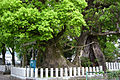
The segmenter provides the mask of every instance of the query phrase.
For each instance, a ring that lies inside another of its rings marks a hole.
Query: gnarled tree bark
[[[89,53],[87,54],[89,54],[88,58],[90,58],[91,62],[93,62],[94,65],[91,66],[103,66],[104,72],[106,69],[105,61],[106,63],[105,58],[103,52],[101,51],[97,37],[98,36],[93,36],[89,34],[87,33],[89,32],[83,32],[80,37],[78,37],[77,43],[79,44],[77,46],[80,48],[77,48],[76,56],[74,60],[74,64],[78,66],[82,65],[81,64],[80,62],[81,62],[80,56],[83,54]]]
[[[80,58],[84,52],[84,46],[86,42],[88,36],[88,32],[82,32],[80,37],[77,38],[77,46],[82,46],[78,48],[77,49],[75,58],[73,62],[76,66],[81,66],[81,60],[80,59],[82,58]]]
[[[45,67],[52,68],[50,67],[54,68],[67,67],[72,66],[72,64],[70,64],[70,63],[62,54],[62,52],[59,45],[57,43],[53,43],[55,44],[49,45],[47,46],[44,54],[44,61],[43,61],[41,66],[44,67]]]
[[[38,68],[41,67],[41,62],[42,58],[41,60],[43,52],[40,47],[39,45],[39,48],[37,52],[37,56],[36,65]]]
[[[92,48],[94,53],[95,58],[99,61],[97,61],[99,65],[99,66],[103,66],[103,70],[106,71],[106,64],[105,57],[102,51],[101,52],[101,48],[100,48],[98,40],[96,36],[93,36],[92,39],[93,43],[94,42],[96,43],[92,44]]]
[[[98,66],[98,62],[96,62],[96,60],[93,49],[92,50],[92,45],[94,43],[92,40],[92,36],[88,36],[86,43],[86,44],[90,44],[91,45],[86,46],[84,49],[85,54],[87,54],[87,57],[91,59],[90,60],[92,63],[91,67],[92,66]],[[91,44],[89,43],[93,43]]]

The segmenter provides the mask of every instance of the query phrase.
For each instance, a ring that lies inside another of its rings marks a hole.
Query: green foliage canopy
[[[5,37],[7,33],[8,37],[10,35],[14,35],[15,37],[24,38],[24,37],[28,38],[32,40],[38,40],[43,41],[43,40],[47,41],[52,38],[57,36],[62,30],[66,28],[68,32],[73,32],[77,34],[78,35],[80,31],[81,26],[86,24],[83,18],[83,15],[81,14],[83,10],[87,5],[88,4],[84,1],[86,0],[75,0],[77,1],[69,0],[62,0],[58,2],[57,2],[53,0],[49,1],[49,0],[44,3],[46,4],[44,4],[41,2],[36,0],[36,1],[33,0],[30,2],[27,0],[26,3],[22,3],[22,1],[18,0],[3,0],[5,1],[1,1],[0,10],[2,11],[1,15],[2,14],[0,21],[2,25],[2,29],[3,27],[5,31],[4,30]],[[39,10],[38,8],[39,6]],[[54,2],[56,3],[53,3]],[[39,5],[40,4],[42,5]],[[8,5],[10,6],[7,6]]]

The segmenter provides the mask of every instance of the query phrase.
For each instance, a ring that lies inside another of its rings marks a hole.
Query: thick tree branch
[[[12,55],[12,50],[11,52],[10,48],[8,48],[9,51]]]
[[[62,51],[66,52],[71,50],[76,47],[72,46],[71,47],[72,48],[70,48]]]
[[[24,46],[35,45],[36,43],[36,41],[32,42],[29,42],[22,45]]]
[[[24,46],[28,46],[33,45],[40,44],[38,45],[45,46],[44,42],[45,43],[48,41],[38,41],[38,44],[37,42],[37,41],[32,41],[34,42],[30,42],[22,44],[23,48]]]
[[[60,40],[61,36],[63,35],[66,30],[66,25],[64,25],[61,31],[55,36],[54,32],[53,34],[52,32],[53,38],[47,41],[46,44],[48,41],[49,45],[56,43]]]
[[[66,30],[66,25],[64,25],[64,26],[60,32],[58,33],[56,38],[60,38],[64,33]]]
[[[90,45],[95,43],[97,42],[91,42],[91,43],[81,46],[72,46],[68,44],[66,45],[69,46],[70,46],[70,48],[63,51],[66,52],[73,49],[74,48],[82,48]]]
[[[120,32],[118,31],[108,31],[110,32],[98,33],[91,32],[90,35],[95,36],[100,36],[111,35],[111,34],[114,35],[120,34]]]
[[[54,39],[55,42],[59,40],[62,35],[63,35],[66,30],[66,26],[65,24],[61,31],[56,35],[58,36],[54,36],[54,38],[52,40]]]

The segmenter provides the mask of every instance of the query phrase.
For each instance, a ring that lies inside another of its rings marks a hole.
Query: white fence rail
[[[25,68],[15,67],[11,67],[11,76],[12,76],[25,77],[26,77],[26,69]]]
[[[11,70],[11,65],[7,66],[9,65],[0,65],[0,72],[4,72],[10,70]]]
[[[0,72],[5,72],[5,68],[6,70],[5,66],[6,65],[0,65]]]
[[[11,76],[17,76],[21,77],[34,78],[34,77],[37,78],[56,78],[71,77],[85,77],[86,76],[86,72],[96,72],[102,71],[102,66],[98,67],[83,67],[79,68],[81,67],[77,67],[63,68],[38,68],[40,69],[36,68],[35,67],[35,71],[33,68],[24,68],[12,67],[11,70]],[[103,76],[101,74],[89,73],[88,73],[88,77],[97,76]]]

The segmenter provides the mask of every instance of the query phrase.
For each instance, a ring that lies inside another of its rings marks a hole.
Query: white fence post
[[[74,69],[74,76],[76,76],[76,67],[72,68]]]
[[[113,63],[111,63],[111,71],[113,71],[114,70]]]
[[[55,69],[56,77],[58,77],[58,68]]]
[[[40,71],[40,77],[43,78],[43,68],[41,68]]]
[[[60,77],[63,77],[63,68],[60,68]]]
[[[53,68],[51,68],[50,71],[50,77],[53,77]]]
[[[99,68],[97,67],[96,66],[96,71],[99,72]]]
[[[93,75],[95,75],[96,69],[95,71],[95,67],[93,67]]]
[[[116,70],[116,63],[113,63],[113,68],[114,66],[113,70]]]
[[[100,71],[103,71],[103,67],[101,65],[100,67]]]
[[[70,67],[69,70],[69,76],[72,77],[72,67]]]
[[[106,64],[107,70],[109,66],[107,61]]]
[[[35,78],[39,77],[38,76],[38,68],[35,68]]]
[[[98,74],[99,70],[99,67],[96,67],[97,75],[99,75],[99,72]]]
[[[100,67],[100,71],[103,71],[103,67],[101,65]],[[102,76],[103,76],[103,74],[99,74]]]
[[[68,75],[68,72],[66,67],[65,69],[65,77],[69,76]]]
[[[78,76],[80,76],[80,67],[78,67]]]
[[[35,69],[31,68],[31,77],[34,77],[34,70]]]
[[[92,75],[92,67],[89,67],[90,73],[90,78]]]
[[[120,63],[118,63],[119,67],[120,70]]]
[[[27,68],[27,77],[29,77],[30,72],[30,68]]]
[[[45,68],[45,77],[48,77],[48,68]]]
[[[110,70],[111,68],[111,63],[108,63],[108,68],[106,69]]]
[[[117,61],[116,64],[116,69],[119,70],[119,67],[118,69],[119,65]]]
[[[86,73],[88,74],[89,77],[88,68],[89,67],[84,68],[86,69]]]
[[[82,76],[84,76],[84,67],[82,67]]]

